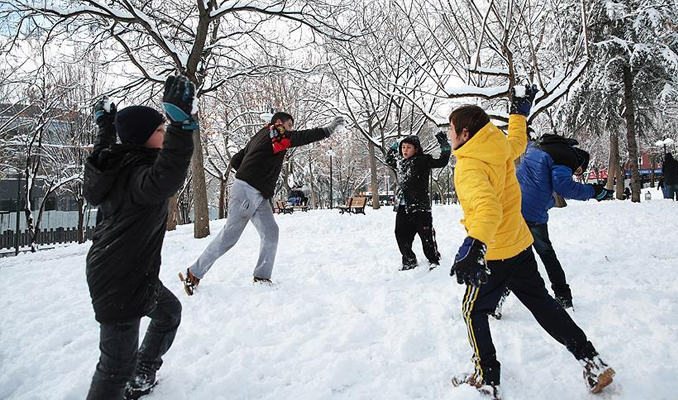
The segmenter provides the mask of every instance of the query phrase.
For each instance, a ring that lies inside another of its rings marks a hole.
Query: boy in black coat
[[[440,133],[435,136],[440,145],[440,156],[437,160],[430,155],[423,152],[418,136],[414,135],[407,137],[393,145],[387,154],[386,163],[398,172],[399,195],[397,199],[398,206],[396,218],[395,234],[402,257],[402,270],[409,270],[414,268],[418,265],[416,256],[412,250],[412,245],[415,235],[418,234],[422,242],[424,253],[427,258],[432,269],[439,265],[440,256],[435,239],[435,232],[432,225],[432,219],[428,186],[430,172],[432,168],[443,168],[448,164],[451,152],[451,148],[444,133]],[[398,153],[402,158],[397,158]]]
[[[166,129],[164,117],[154,109],[141,106],[128,107],[116,113],[115,105],[103,100],[95,105],[95,119],[99,129],[93,151],[85,164],[84,195],[90,204],[99,206],[93,242],[87,257],[86,275],[96,319],[100,324],[100,356],[87,398],[91,400],[136,399],[150,392],[156,383],[155,376],[162,363],[162,358],[173,342],[181,317],[181,303],[159,280],[160,255],[166,228],[168,199],[183,185],[193,150],[192,135],[198,124],[191,118],[195,87],[187,78],[170,76],[166,81],[163,104],[171,123]],[[139,324],[143,315],[152,318],[142,343],[138,349]],[[116,145],[116,130],[121,143]]]

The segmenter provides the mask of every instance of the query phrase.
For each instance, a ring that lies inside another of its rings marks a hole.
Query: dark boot
[[[126,387],[124,400],[136,400],[151,393],[154,388],[157,384],[156,375],[156,369],[153,367],[142,365],[138,365],[132,380],[129,381]]]

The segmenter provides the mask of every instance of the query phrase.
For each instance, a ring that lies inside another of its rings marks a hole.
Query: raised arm
[[[451,147],[447,137],[444,132],[439,132],[435,136],[440,146],[440,155],[438,159],[431,158],[430,168],[441,168],[445,167],[448,163],[450,158],[451,152]]]
[[[116,143],[116,132],[114,124],[115,118],[117,112],[116,105],[110,101],[108,97],[105,96],[94,104],[94,119],[98,129],[97,135],[95,139],[92,154],[92,158],[98,158],[99,153],[104,149]]]
[[[164,200],[174,195],[181,187],[186,176],[193,150],[193,133],[198,127],[198,123],[191,117],[198,112],[194,106],[195,86],[184,76],[170,76],[165,83],[165,89],[163,97],[163,105],[167,117],[170,121],[162,148],[152,166],[142,169],[132,182],[132,195],[135,202],[146,204],[156,203]]]
[[[524,153],[527,146],[528,137],[527,124],[527,120],[535,97],[538,90],[536,85],[526,85],[523,87],[518,87],[519,91],[515,88],[511,88],[509,119],[508,138],[512,151],[512,157],[514,160]]]

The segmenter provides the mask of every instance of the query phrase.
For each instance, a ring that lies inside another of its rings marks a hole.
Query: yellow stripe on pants
[[[471,313],[480,290],[472,285],[467,285],[467,287],[462,306],[462,314],[467,327],[467,333],[469,342],[474,352],[475,371],[474,378],[476,382],[483,382],[483,375],[480,363],[480,358],[479,351],[473,328],[471,317]]]

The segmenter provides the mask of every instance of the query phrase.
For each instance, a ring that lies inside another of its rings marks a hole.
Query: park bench
[[[287,204],[286,201],[282,200],[276,200],[275,205],[276,205],[277,213],[280,214],[288,214],[286,213],[292,214],[294,210],[292,206]]]
[[[293,209],[297,211],[301,211],[306,212],[308,211],[308,206],[306,205],[296,205],[292,207],[294,208]]]
[[[345,213],[351,214],[357,214],[361,213],[365,215],[365,207],[368,200],[364,197],[353,197],[348,199],[345,205],[338,207],[341,215]]]

